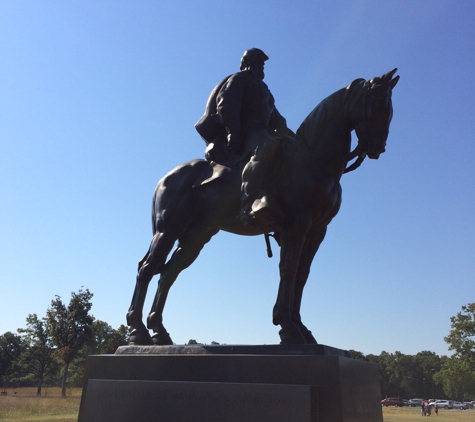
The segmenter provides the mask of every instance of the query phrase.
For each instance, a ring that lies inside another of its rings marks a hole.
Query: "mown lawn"
[[[383,414],[384,422],[420,422],[421,420],[431,420],[434,422],[434,417],[437,422],[459,422],[468,421],[475,422],[475,410],[460,410],[450,409],[452,410],[439,409],[439,413],[437,417],[433,411],[431,415],[432,416],[422,419],[420,408],[404,407],[405,408],[383,407]]]
[[[81,393],[81,388],[68,389],[66,399],[61,398],[61,388],[48,388],[43,390],[41,397],[36,397],[36,388],[21,388],[19,389],[7,389],[7,396],[0,396],[0,421],[5,422],[77,422]],[[421,422],[420,408],[405,408],[383,407],[383,414],[384,422]],[[431,421],[435,418],[439,422],[461,422],[468,421],[475,422],[475,410],[450,410],[440,409],[438,417],[432,412]]]
[[[0,421],[23,422],[77,422],[81,392],[80,388],[67,389],[67,398],[61,398],[61,388],[47,388],[43,389],[41,397],[36,397],[36,388],[3,389],[2,391],[8,391],[6,396],[0,396]]]

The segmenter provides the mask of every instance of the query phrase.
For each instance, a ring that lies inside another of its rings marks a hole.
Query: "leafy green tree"
[[[22,352],[22,342],[20,336],[11,332],[7,332],[0,336],[0,380],[4,388],[8,384],[9,384],[15,373],[15,365]]]
[[[444,390],[448,397],[457,398],[462,401],[466,398],[475,396],[475,377],[473,372],[473,368],[467,360],[455,357],[451,357],[444,364],[440,372],[435,375],[436,380],[442,383]]]
[[[449,344],[449,350],[453,350],[455,354],[446,360],[438,374],[436,374],[436,380],[442,384],[446,393],[451,397],[457,397],[462,400],[467,397],[475,397],[475,303],[470,303],[462,307],[462,311],[455,316],[451,317],[451,330],[448,336],[443,339]]]
[[[451,330],[448,336],[443,339],[449,344],[449,350],[454,350],[456,356],[474,362],[475,360],[475,303],[470,303],[466,306],[462,306],[462,312],[460,312],[455,316],[451,318]]]
[[[388,354],[386,358],[386,372],[388,375],[390,387],[395,394],[401,397],[407,397],[415,394],[416,392],[417,385],[414,385],[414,380],[417,376],[417,365],[413,355],[406,355],[398,351],[393,354]]]
[[[41,396],[41,389],[46,377],[52,373],[56,373],[57,367],[57,362],[54,356],[54,349],[50,338],[47,333],[45,322],[39,319],[36,314],[30,314],[27,318],[27,328],[17,330],[22,335],[23,351],[19,359],[19,369],[24,375],[19,379],[24,380],[31,380],[35,382],[37,386],[37,396]]]
[[[76,386],[81,386],[83,383],[85,374],[87,359],[88,355],[107,354],[113,354],[119,346],[127,345],[129,340],[130,332],[129,327],[122,325],[117,329],[112,328],[108,323],[100,320],[94,320],[91,328],[92,332],[92,337],[91,341],[84,345],[78,353],[75,360],[72,363],[69,370],[69,377],[70,383]]]
[[[349,351],[354,359],[360,360],[368,362],[369,361],[362,352],[351,349]]]
[[[62,302],[60,297],[56,295],[47,311],[48,333],[51,337],[52,342],[56,349],[56,354],[61,361],[63,366],[62,389],[62,396],[66,397],[66,390],[69,366],[83,346],[92,340],[92,330],[93,318],[89,313],[92,306],[91,299],[93,295],[88,289],[84,290],[81,288],[78,293],[72,292],[70,302],[67,308]]]
[[[430,351],[423,351],[416,354],[415,358],[417,366],[417,371],[415,375],[419,380],[423,380],[423,390],[426,394],[425,395],[433,399],[445,397],[444,391],[441,384],[437,380],[435,376],[440,370],[446,358],[445,356],[441,357]],[[420,395],[415,395],[418,397],[423,397]]]
[[[119,346],[127,345],[130,334],[129,327],[122,325],[117,329],[113,329],[108,323],[100,320],[95,320],[92,325],[93,337],[93,343],[89,348],[90,354],[111,354],[115,352]]]
[[[425,351],[421,352],[416,355],[406,355],[398,351],[394,353],[389,353],[384,351],[379,355],[370,354],[365,356],[362,352],[350,350],[354,358],[376,364],[379,368],[380,384],[382,396],[399,396],[404,398],[419,397],[427,398],[432,395],[433,397],[443,398],[443,391],[441,386],[437,384],[433,377],[440,369],[444,358],[446,357],[441,358],[433,352]]]

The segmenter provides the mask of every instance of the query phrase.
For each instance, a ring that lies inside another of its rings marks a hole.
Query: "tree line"
[[[452,399],[461,401],[475,400],[475,303],[469,303],[455,316],[451,317],[451,329],[449,335],[443,338],[448,345],[448,349],[454,352],[452,356],[439,356],[429,351],[423,351],[413,355],[405,355],[398,351],[394,353],[388,353],[384,351],[379,355],[366,355],[357,351],[351,351],[355,358],[377,364],[379,368],[381,391],[383,397],[398,396],[402,398],[415,398]]]
[[[35,314],[30,314],[26,320],[26,328],[17,329],[17,334],[10,332],[0,335],[0,387],[37,386],[37,395],[41,395],[42,385],[62,385],[62,396],[66,396],[66,386],[82,386],[85,374],[87,356],[93,354],[112,354],[119,346],[128,344],[129,328],[123,325],[115,329],[105,322],[98,320],[90,313],[93,294],[87,289],[81,289],[76,293],[72,291],[69,305],[64,304],[59,296],[55,296],[47,310],[45,317],[40,318]],[[371,354],[365,355],[360,351],[350,350],[354,358],[377,364],[379,370],[382,397],[397,396],[404,398],[425,398],[456,399],[462,401],[475,399],[475,303],[469,303],[455,316],[451,318],[451,331],[444,339],[453,353],[452,357],[440,356],[430,351],[423,351],[413,355],[406,355],[398,351],[394,353],[382,352],[378,355]],[[196,340],[190,340],[188,344],[197,344]]]
[[[17,329],[18,334],[7,332],[0,336],[0,384],[2,388],[8,387],[37,386],[37,395],[41,395],[43,385],[62,385],[62,397],[66,396],[66,386],[82,386],[85,374],[87,356],[93,354],[101,354],[114,353],[117,348],[128,343],[129,329],[123,325],[115,329],[105,322],[98,320],[90,313],[93,294],[87,289],[81,289],[77,292],[72,292],[70,301],[68,305],[62,302],[61,297],[55,296],[47,310],[45,317],[40,318],[35,314],[28,315],[26,322],[26,328]]]

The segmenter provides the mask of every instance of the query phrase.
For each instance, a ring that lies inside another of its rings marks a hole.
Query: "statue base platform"
[[[131,422],[153,420],[172,422],[340,422],[383,422],[382,413],[378,369],[376,365],[353,359],[348,352],[323,345],[287,346],[283,345],[243,346],[214,345],[210,346],[191,345],[187,346],[124,346],[119,348],[114,355],[94,355],[88,357],[86,379],[82,395],[78,422]]]

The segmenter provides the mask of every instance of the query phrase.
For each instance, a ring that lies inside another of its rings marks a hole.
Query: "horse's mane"
[[[357,99],[360,95],[355,96],[355,92],[358,93],[366,80],[360,78],[355,80],[348,86],[339,90],[327,97],[319,103],[305,119],[297,130],[297,138],[304,142],[308,148],[313,150],[317,147],[328,124],[337,113],[342,111],[347,108],[342,106],[349,99]]]

